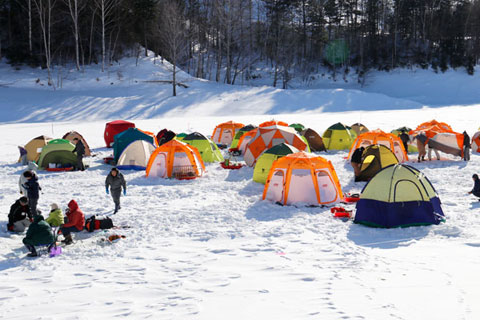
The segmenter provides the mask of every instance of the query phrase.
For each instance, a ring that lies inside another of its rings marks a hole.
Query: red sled
[[[57,172],[72,171],[73,169],[73,167],[66,167],[64,168],[47,168],[44,170],[52,172]]]
[[[358,194],[347,194],[346,198],[345,196],[343,200],[343,201],[347,203],[355,203],[359,201],[360,197],[360,195]]]
[[[108,157],[103,158],[103,162],[106,164],[113,165],[114,159],[114,157],[110,156]]]
[[[345,209],[346,208],[340,207],[333,207],[332,209],[331,207],[331,212],[335,218],[351,218],[351,213],[353,212]]]
[[[223,169],[227,169],[234,170],[242,168],[245,165],[241,164],[229,163],[228,166],[225,162],[221,162],[220,165],[221,165]]]

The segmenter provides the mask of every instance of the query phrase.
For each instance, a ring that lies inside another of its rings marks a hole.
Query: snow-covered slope
[[[143,57],[137,62],[135,58],[125,58],[111,67],[108,72],[101,73],[97,66],[87,66],[84,72],[63,69],[54,71],[54,81],[58,89],[54,90],[46,84],[46,74],[44,70],[21,67],[17,71],[7,64],[0,64],[0,122],[11,122],[68,121],[76,119],[91,120],[120,118],[143,119],[163,117],[202,116],[225,116],[233,113],[237,115],[334,112],[357,110],[366,110],[417,109],[424,106],[480,103],[480,96],[475,88],[480,87],[480,76],[467,76],[460,71],[450,71],[446,76],[423,70],[386,73],[373,73],[368,78],[368,85],[362,89],[358,84],[342,85],[342,80],[335,82],[320,81],[311,89],[283,90],[267,86],[254,87],[244,86],[231,86],[194,78],[183,72],[178,73],[179,80],[190,87],[186,88],[178,87],[178,97],[171,97],[171,85],[157,82],[171,79],[170,64],[166,61],[162,64],[158,58],[154,60],[153,56]]]

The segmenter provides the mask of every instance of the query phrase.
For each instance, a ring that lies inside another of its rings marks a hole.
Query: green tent
[[[290,124],[289,127],[293,127],[298,133],[302,132],[305,128],[305,126],[299,123],[292,123],[294,124]]]
[[[253,181],[260,183],[265,184],[271,167],[272,167],[274,161],[286,155],[293,153],[300,152],[297,148],[285,143],[281,143],[265,151],[258,159],[255,165],[254,170],[253,177]]]
[[[198,132],[194,132],[185,136],[181,141],[197,148],[200,154],[203,161],[206,162],[220,162],[225,161],[219,149],[216,144],[206,137]]]
[[[245,133],[255,129],[257,128],[256,126],[249,124],[249,125],[242,127],[235,135],[232,141],[230,148],[233,149],[238,148],[238,144],[240,139]]]
[[[50,163],[55,164],[55,167],[71,167],[75,165],[77,161],[76,155],[72,152],[76,147],[69,141],[65,139],[55,139],[50,141],[49,141],[47,145],[43,147],[38,162],[38,166],[43,169],[48,168]]]
[[[175,137],[176,140],[181,141],[187,136],[187,134],[182,132],[182,133],[177,134]]]
[[[328,128],[324,133],[322,138],[326,149],[329,150],[340,150],[349,149],[357,136],[355,132],[350,127],[345,125],[341,123],[336,123]]]

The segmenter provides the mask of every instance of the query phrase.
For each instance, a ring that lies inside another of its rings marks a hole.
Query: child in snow
[[[475,196],[480,198],[480,180],[478,175],[477,174],[473,174],[472,178],[474,182],[474,188],[467,194],[473,194]],[[479,200],[480,202],[480,199]]]
[[[35,216],[33,223],[29,227],[26,236],[23,240],[24,244],[30,252],[27,256],[32,257],[38,256],[35,247],[35,246],[44,245],[51,245],[55,240],[53,233],[49,224],[44,221],[44,217],[40,214]]]
[[[111,169],[111,170],[105,181],[106,193],[109,194],[109,188],[110,186],[111,195],[113,199],[115,206],[114,214],[118,212],[119,209],[121,209],[120,204],[120,199],[122,188],[123,186],[123,195],[126,196],[126,182],[122,173],[115,167]]]
[[[24,196],[20,198],[11,206],[9,216],[8,214],[8,219],[7,230],[14,232],[23,232],[30,224],[32,220],[32,215],[28,203],[28,198]]]
[[[44,220],[51,226],[54,227],[58,227],[64,224],[64,217],[62,211],[55,202],[50,205],[51,209],[51,210],[47,219]]]
[[[77,202],[75,200],[71,200],[68,204],[68,208],[66,212],[67,222],[60,228],[60,232],[64,235],[64,241],[66,245],[70,245],[73,241],[71,233],[74,232],[81,232],[84,228],[85,222],[85,218],[83,213],[78,206]]]
[[[26,189],[27,193],[27,197],[29,202],[30,209],[32,216],[38,215],[37,214],[37,205],[39,197],[39,193],[41,189],[40,185],[39,185],[37,176],[31,171],[27,171],[24,175],[27,181],[22,185]]]

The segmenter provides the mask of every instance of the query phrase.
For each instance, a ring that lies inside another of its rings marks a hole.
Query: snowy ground
[[[218,164],[210,164],[204,177],[191,181],[146,179],[143,172],[125,172],[128,183],[128,195],[122,198],[122,210],[113,218],[116,225],[129,225],[133,228],[75,235],[76,243],[56,258],[28,259],[21,243],[22,236],[5,232],[9,207],[18,196],[17,179],[24,168],[16,163],[18,146],[41,134],[59,137],[71,129],[82,133],[97,155],[90,160],[91,168],[84,172],[58,173],[39,172],[43,192],[38,207],[46,213],[51,202],[58,202],[63,209],[73,197],[87,215],[111,213],[114,206],[102,187],[109,167],[100,160],[112,151],[104,148],[103,131],[106,119],[122,118],[133,119],[139,128],[156,132],[166,126],[175,131],[198,131],[210,136],[216,124],[229,120],[256,124],[274,118],[292,123],[300,122],[322,133],[330,125],[339,121],[349,124],[360,121],[372,129],[378,128],[388,131],[404,125],[413,127],[432,118],[450,123],[456,132],[466,130],[472,135],[480,125],[479,92],[472,90],[463,102],[459,96],[452,98],[453,83],[467,89],[462,73],[453,74],[452,85],[427,90],[425,99],[414,100],[425,87],[440,82],[435,76],[410,77],[406,71],[403,76],[380,79],[368,89],[279,90],[267,87],[234,87],[214,84],[184,76],[182,81],[190,85],[189,89],[179,89],[179,98],[170,98],[170,86],[140,82],[146,80],[166,80],[168,75],[164,67],[153,68],[147,58],[136,68],[135,61],[126,59],[103,76],[96,70],[68,73],[62,89],[54,91],[46,87],[43,71],[22,69],[17,73],[0,63],[0,130],[2,134],[0,168],[0,319],[101,319],[118,317],[164,319],[477,319],[480,315],[479,246],[480,203],[466,194],[472,187],[471,174],[478,173],[480,155],[473,155],[470,163],[457,160],[412,164],[427,175],[438,191],[447,219],[446,223],[436,226],[386,230],[374,229],[333,219],[327,208],[282,207],[261,200],[263,186],[252,181],[253,168],[230,171],[221,169]],[[351,167],[345,161],[346,151],[320,154],[333,162],[344,192],[359,192],[365,183],[354,183]],[[113,233],[126,235],[126,239],[107,245],[100,239]],[[424,102],[452,99],[451,105],[470,103],[468,107]],[[394,84],[403,86],[397,97]],[[468,79],[480,85],[477,75]],[[383,91],[379,89],[381,83],[390,83]],[[373,111],[350,111],[356,108]]]
[[[0,317],[7,319],[90,318],[121,317],[168,319],[475,319],[480,316],[480,281],[477,275],[480,241],[478,231],[480,203],[465,194],[471,187],[471,176],[480,166],[480,156],[474,155],[468,164],[458,160],[413,164],[432,180],[440,195],[448,221],[438,226],[388,230],[372,229],[333,219],[328,209],[281,207],[261,200],[263,185],[252,182],[252,168],[244,168],[238,171],[223,170],[216,164],[207,165],[207,175],[194,181],[146,180],[143,172],[126,172],[128,189],[121,212],[113,217],[115,224],[134,226],[130,229],[79,234],[76,243],[57,258],[27,259],[21,244],[22,236],[5,233],[6,214],[1,218],[0,265]],[[104,178],[109,169],[100,159],[111,151],[103,148],[103,122],[67,123],[10,124],[1,126],[4,152],[0,164],[0,211],[6,213],[10,204],[17,198],[17,179],[22,167],[14,163],[17,157],[15,146],[39,134],[58,136],[71,129],[80,131],[96,151],[87,172],[59,173],[39,172],[43,191],[39,207],[47,212],[49,203],[56,201],[63,207],[74,197],[87,215],[111,212],[112,202],[104,193]],[[474,107],[396,111],[381,111],[362,113],[367,126],[386,130],[431,119],[446,120],[458,131],[465,129],[473,131],[479,123],[473,118],[480,112]],[[226,120],[221,117],[187,118],[136,120],[137,127],[154,131],[166,126],[176,130],[187,127],[209,134],[216,123]],[[310,115],[285,115],[277,119],[310,125],[320,132],[333,122],[358,119],[360,112]],[[343,159],[347,152],[332,152],[322,155],[333,161],[345,192],[359,192],[364,183],[353,183],[351,169]],[[112,233],[125,234],[127,238],[112,245],[104,245],[99,239]],[[234,120],[256,123],[266,120],[266,116],[240,117]]]

